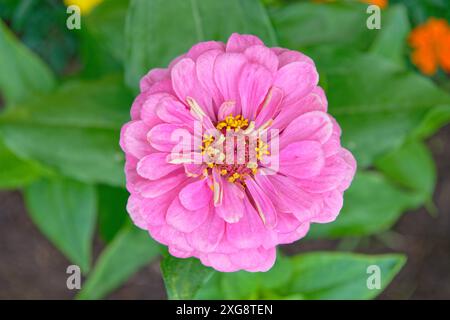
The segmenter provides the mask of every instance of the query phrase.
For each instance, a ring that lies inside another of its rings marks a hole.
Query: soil
[[[408,261],[400,273],[378,299],[450,299],[450,126],[447,126],[428,142],[438,167],[438,178],[434,201],[439,213],[435,218],[424,209],[406,213],[402,217],[391,231],[362,241],[301,241],[283,248],[287,254],[315,250],[327,250],[337,248],[369,253],[404,252],[408,257]],[[21,194],[15,190],[0,193],[0,299],[72,299],[76,292],[68,290],[66,286],[66,269],[70,262],[52,246],[50,242],[36,229],[26,212]],[[158,261],[156,261],[136,274],[123,286],[107,297],[109,299],[166,299]],[[96,250],[97,254],[101,245],[97,240]]]

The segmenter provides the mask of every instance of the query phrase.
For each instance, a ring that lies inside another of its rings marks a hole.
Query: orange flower
[[[361,1],[372,5],[376,5],[383,9],[383,8],[387,7],[388,3],[388,0],[361,0]]]
[[[386,8],[388,4],[388,0],[359,0],[362,2],[373,5],[376,5],[383,9],[384,8]],[[334,2],[336,0],[313,0],[313,2],[322,3],[330,2]]]
[[[446,73],[450,73],[450,27],[447,21],[443,19],[430,18],[427,22],[415,28],[411,33],[409,37],[409,43],[413,50],[412,55],[412,61],[425,75],[434,75],[440,66]]]

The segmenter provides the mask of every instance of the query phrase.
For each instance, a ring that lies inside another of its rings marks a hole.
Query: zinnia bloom
[[[409,42],[413,50],[412,55],[412,61],[419,69],[423,73],[427,75],[434,75],[440,66],[445,72],[450,72],[450,27],[445,19],[430,18],[427,22],[415,28],[411,33],[409,38]]]
[[[126,155],[125,173],[130,194],[127,209],[136,225],[148,231],[153,238],[168,247],[170,254],[179,258],[198,257],[203,264],[224,272],[242,271],[268,271],[276,259],[276,245],[291,243],[305,236],[311,223],[325,223],[335,220],[343,204],[343,191],[348,188],[355,173],[356,164],[352,154],[340,145],[341,130],[336,122],[327,112],[327,102],[324,92],[318,85],[318,75],[313,61],[302,53],[280,48],[268,48],[256,36],[233,34],[226,44],[213,41],[197,43],[186,53],[172,61],[167,69],[153,69],[140,81],[140,92],[131,108],[131,120],[121,130],[121,146]],[[222,150],[220,145],[230,133],[244,144],[240,151],[227,139]],[[185,152],[180,157],[174,156],[181,147]],[[263,140],[263,134],[278,133]],[[191,160],[200,155],[200,162]],[[180,132],[186,139],[178,140]],[[225,161],[228,157],[235,162]]]

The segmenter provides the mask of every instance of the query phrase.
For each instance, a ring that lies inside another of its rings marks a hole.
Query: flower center
[[[230,182],[244,184],[245,178],[256,174],[259,165],[259,161],[266,155],[270,154],[267,144],[261,140],[254,128],[254,123],[250,122],[241,115],[234,116],[231,114],[222,121],[218,122],[216,128],[220,134],[218,138],[204,133],[203,137],[201,149],[204,160],[207,165],[204,174],[206,176],[211,174],[214,167]]]

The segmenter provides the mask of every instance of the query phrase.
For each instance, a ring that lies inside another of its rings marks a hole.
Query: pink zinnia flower
[[[318,85],[318,76],[313,60],[298,52],[280,48],[268,48],[256,36],[233,34],[226,44],[212,41],[196,44],[185,54],[174,60],[167,69],[152,69],[140,82],[140,92],[131,109],[131,121],[121,129],[121,146],[126,155],[127,188],[130,193],[127,209],[136,225],[148,231],[155,240],[167,246],[172,255],[180,258],[197,257],[203,264],[224,272],[241,270],[254,271],[268,271],[276,259],[276,245],[293,242],[305,236],[311,223],[325,223],[335,220],[343,204],[343,191],[348,188],[355,173],[356,164],[352,154],[340,145],[340,127],[327,112],[327,102],[324,92]],[[240,163],[224,163],[225,156],[238,157],[236,148],[219,147],[224,135],[231,131],[244,139],[245,147]],[[263,140],[259,135],[270,131],[278,132],[280,137]],[[174,156],[174,149],[189,150],[180,157]],[[178,138],[181,131],[189,137],[180,144]],[[207,134],[206,130],[217,130],[218,136]],[[275,168],[267,164],[269,159],[278,164]],[[252,147],[249,141],[252,136],[257,137]],[[202,155],[200,161],[191,161],[197,155]],[[249,155],[254,151],[256,160],[252,161]]]

